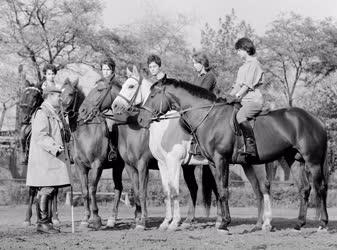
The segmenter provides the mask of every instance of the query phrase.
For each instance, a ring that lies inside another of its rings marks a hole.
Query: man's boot
[[[48,195],[42,194],[44,195],[40,195],[39,200],[39,221],[37,226],[37,230],[38,232],[52,234],[59,233],[60,231],[53,228],[52,224],[50,223],[49,210],[50,203],[49,202],[49,195]]]
[[[255,138],[253,130],[248,120],[243,122],[239,124],[241,130],[243,134],[245,145],[246,149],[245,152],[241,151],[239,151],[239,157],[243,157],[248,161],[252,161],[256,159],[257,157],[257,151]]]

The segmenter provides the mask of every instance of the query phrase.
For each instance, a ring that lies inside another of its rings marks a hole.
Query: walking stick
[[[71,217],[72,229],[72,233],[75,233],[75,229],[74,218],[74,213],[73,198],[73,188],[71,184],[71,190],[70,188],[71,192],[70,198],[71,208]]]

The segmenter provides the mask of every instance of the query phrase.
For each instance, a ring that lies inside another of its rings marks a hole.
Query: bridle
[[[24,109],[25,108],[31,108],[31,109],[28,115],[30,117],[32,116],[36,109],[37,103],[37,101],[35,101],[34,105],[30,105],[26,103],[20,103],[20,105],[19,106]],[[30,87],[26,87],[23,92],[25,93],[26,92],[29,90],[31,90],[38,93],[39,94],[41,99],[42,99],[42,93],[41,89],[37,88],[38,87],[28,86]]]
[[[129,111],[133,111],[134,107],[135,109],[136,107],[134,104],[135,101],[139,93],[143,80],[142,76],[138,77],[140,78],[138,79],[135,77],[131,76],[130,78],[131,78],[137,81],[138,86],[134,94],[130,100],[121,94],[119,93],[116,95],[118,96],[125,100],[128,104],[129,105],[128,109]],[[138,107],[137,108],[138,110]]]
[[[70,85],[72,88],[74,98],[73,96],[72,100],[69,105],[64,112],[68,115],[68,118],[72,118],[76,116],[75,115],[79,112],[76,112],[76,108],[78,100],[79,93],[78,89],[77,89],[71,85]],[[61,106],[62,104],[63,100],[59,100],[61,101]],[[69,111],[69,107],[72,106],[72,107]],[[64,90],[63,88],[62,93]]]
[[[156,88],[160,88],[162,90],[161,93],[162,97],[159,99],[161,99],[159,111],[156,111],[147,106],[144,105],[139,108],[146,110],[152,114],[151,121],[158,121],[168,119],[174,119],[181,118],[184,123],[189,129],[194,136],[196,132],[199,127],[206,121],[214,107],[218,106],[222,106],[226,104],[227,103],[219,103],[213,102],[212,104],[200,106],[198,107],[192,107],[184,109],[177,110],[179,114],[179,116],[175,115],[167,114],[163,112],[163,108],[164,100],[167,102],[168,106],[169,107],[167,112],[174,110],[176,110],[173,104],[173,106],[172,106],[166,93],[166,86],[161,86],[163,87],[156,86]],[[208,109],[206,113],[197,125],[194,127],[190,126],[191,122],[188,121],[187,113],[194,110],[205,109],[207,108],[209,108]]]

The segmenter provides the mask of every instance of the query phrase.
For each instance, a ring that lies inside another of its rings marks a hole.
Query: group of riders
[[[38,188],[37,201],[38,218],[37,231],[47,233],[55,233],[60,232],[52,225],[51,214],[52,201],[57,189],[71,184],[70,160],[71,156],[67,148],[69,141],[69,125],[64,115],[60,101],[61,89],[56,86],[54,79],[58,70],[53,64],[47,64],[43,70],[45,81],[38,87],[42,93],[42,104],[31,115],[29,122],[30,126],[26,126],[22,133],[22,137],[27,138],[31,134],[30,138],[26,186]],[[227,101],[241,102],[241,107],[236,116],[240,128],[245,141],[245,149],[239,152],[240,157],[252,161],[257,155],[257,151],[253,129],[248,121],[253,118],[262,110],[263,98],[259,87],[263,82],[263,70],[255,55],[256,50],[252,41],[245,37],[238,40],[235,45],[238,54],[244,61],[243,65],[239,68],[236,81],[233,85],[230,93],[226,97]],[[216,86],[216,76],[205,53],[197,52],[192,55],[193,66],[197,73],[194,84],[213,92]],[[87,96],[93,95],[100,88],[105,88],[119,83],[115,80],[115,61],[109,57],[100,62],[102,77]],[[147,60],[148,70],[158,84],[162,84],[168,79],[162,68],[161,58],[156,55],[150,55]],[[109,159],[117,158],[117,148],[113,143],[109,143],[110,147]],[[200,153],[196,142],[192,139],[191,146],[191,154],[196,155]],[[86,112],[90,107],[90,102],[85,104],[87,108],[81,111]],[[112,126],[107,119],[108,126],[112,134]]]

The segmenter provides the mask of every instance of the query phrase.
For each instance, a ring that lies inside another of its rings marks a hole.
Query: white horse
[[[181,165],[188,175],[189,168],[195,169],[191,165],[209,165],[208,160],[200,161],[191,157],[189,153],[192,136],[189,134],[180,126],[179,115],[175,110],[165,114],[166,119],[151,123],[149,145],[152,155],[157,159],[163,187],[166,197],[166,215],[164,221],[160,224],[160,229],[174,230],[178,228],[181,220],[179,204],[179,179]],[[149,95],[152,84],[150,81],[141,78],[135,66],[132,73],[127,69],[128,78],[123,85],[119,95],[112,104],[112,107],[115,112],[119,112],[132,106],[143,104]],[[261,194],[261,184],[257,179],[253,167],[247,166],[244,170],[248,178],[251,183],[258,200],[258,221],[256,227],[260,229],[264,218],[264,223],[262,228],[271,228],[270,224],[271,220],[271,206],[269,201],[269,197]],[[184,227],[190,224],[194,216],[194,211],[189,211],[186,221],[183,224]],[[217,206],[217,219],[216,226],[220,225],[222,218],[222,212],[220,206]],[[217,201],[219,200],[219,195],[215,187],[214,193]],[[214,171],[213,167],[207,167],[206,169]],[[214,182],[213,173],[209,179]],[[173,212],[172,209],[172,202],[173,204]]]

